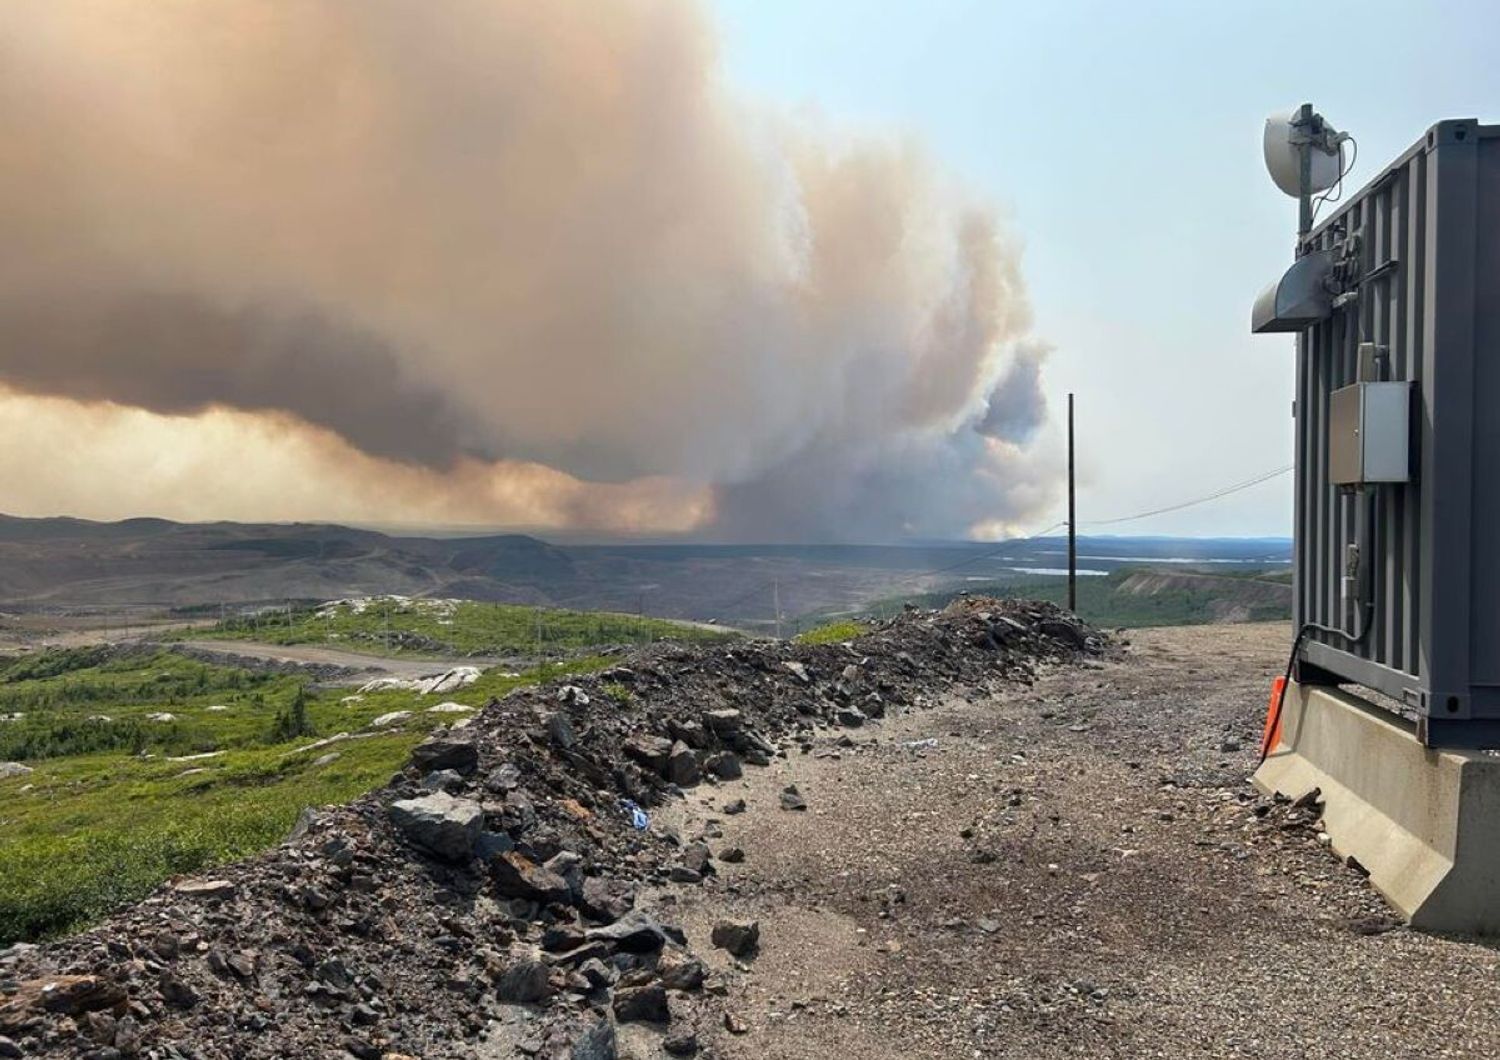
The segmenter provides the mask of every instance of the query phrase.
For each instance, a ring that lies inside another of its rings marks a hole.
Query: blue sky
[[[1440,117],[1500,121],[1500,5],[1479,3],[982,3],[969,0],[881,3],[846,0],[712,0],[727,76],[740,95],[794,110],[807,109],[836,127],[915,136],[952,176],[1005,211],[1022,239],[1038,334],[1057,346],[1045,376],[1052,407],[1059,414],[1071,389],[1079,400],[1080,522],[1143,510],[1194,496],[1290,462],[1292,341],[1247,333],[1250,301],[1289,262],[1296,207],[1272,187],[1260,164],[1259,141],[1265,114],[1307,101],[1360,141],[1351,187],[1361,185]],[[1286,477],[1212,504],[1115,528],[1136,533],[1275,534],[1290,532],[1290,478]],[[1057,419],[1041,443],[1062,445]]]

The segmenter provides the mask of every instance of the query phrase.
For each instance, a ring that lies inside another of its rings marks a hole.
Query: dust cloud
[[[698,4],[655,0],[555,4],[518,0],[284,0],[5,0],[0,6],[0,370],[8,456],[30,509],[104,515],[465,521],[744,539],[873,539],[977,533],[1028,519],[1052,499],[1030,439],[1046,416],[1018,246],[994,212],[941,175],[918,147],[900,138],[856,138],[737,99],[723,83],[711,21]]]

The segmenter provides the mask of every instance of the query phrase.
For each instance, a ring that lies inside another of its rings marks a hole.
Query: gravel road
[[[186,643],[194,649],[232,657],[297,664],[342,667],[357,672],[357,676],[349,678],[349,682],[361,681],[373,676],[417,677],[438,674],[457,666],[473,666],[482,668],[504,664],[505,660],[483,657],[424,658],[420,659],[381,656],[314,645],[276,645],[250,641],[197,639]]]
[[[761,921],[761,953],[736,967],[721,949],[710,955],[729,982],[728,1006],[744,1033],[717,1032],[704,1041],[712,1055],[730,1058],[1066,1057],[1489,1057],[1500,1055],[1497,954],[1491,942],[1424,935],[1396,925],[1359,875],[1320,845],[1315,827],[1301,826],[1254,793],[1248,783],[1269,682],[1281,665],[1291,631],[1277,624],[1136,631],[1123,659],[1051,670],[1034,687],[903,716],[850,732],[846,747],[831,739],[717,790],[697,790],[673,811],[686,839],[706,832],[716,852],[742,847],[744,863],[723,865],[703,885],[660,896],[698,939],[726,914]],[[809,809],[780,810],[779,795],[794,783]],[[728,816],[722,806],[745,798],[748,811]]]

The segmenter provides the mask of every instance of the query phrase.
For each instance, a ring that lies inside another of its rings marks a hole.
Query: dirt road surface
[[[187,643],[194,649],[243,658],[301,664],[343,667],[360,672],[360,677],[388,675],[408,678],[433,675],[458,666],[485,668],[505,664],[505,660],[481,657],[428,658],[419,659],[386,657],[313,645],[276,645],[250,641],[197,639]]]
[[[1290,630],[1279,624],[1137,631],[1122,660],[1051,671],[1032,688],[915,713],[850,732],[852,748],[830,740],[716,789],[699,788],[667,816],[687,840],[705,832],[716,853],[742,848],[742,864],[719,863],[716,878],[660,896],[693,937],[703,939],[724,915],[759,919],[761,952],[743,963],[713,950],[740,1033],[703,1028],[705,1051],[728,1060],[949,1057],[1489,1057],[1500,1055],[1499,960],[1492,942],[1425,935],[1397,926],[1356,870],[1338,862],[1310,828],[1256,796],[1248,784],[1269,682],[1282,664]],[[799,813],[777,805],[786,785],[794,784],[809,806]],[[722,806],[740,797],[747,812],[727,815]]]

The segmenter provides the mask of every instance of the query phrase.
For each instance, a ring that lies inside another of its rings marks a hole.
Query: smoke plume
[[[358,518],[374,507],[389,521],[435,518],[750,538],[874,539],[974,532],[1024,519],[1049,498],[1027,442],[1045,415],[1017,246],[990,210],[948,183],[904,140],[850,139],[735,100],[722,83],[709,21],[695,4],[668,0],[537,3],[532,0],[283,0],[5,0],[0,12],[0,401],[36,433],[21,439],[42,508],[97,508],[100,470],[151,440],[176,451],[141,461],[125,514]]]

